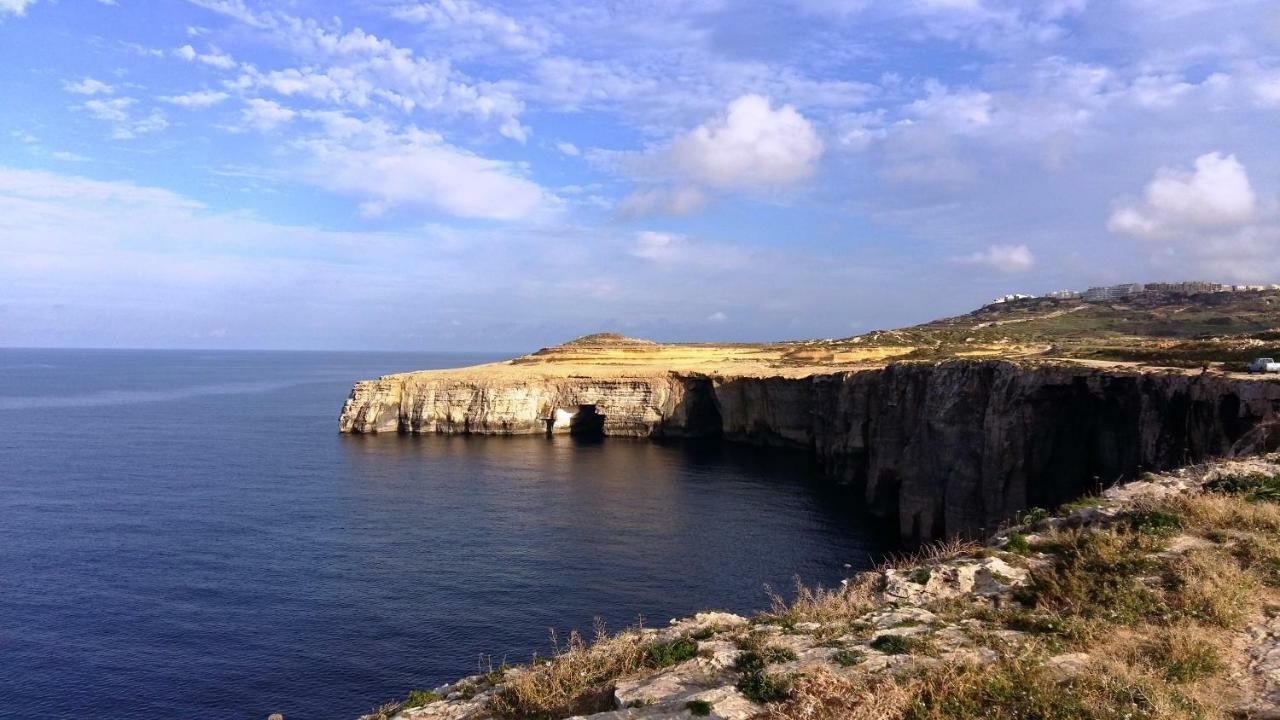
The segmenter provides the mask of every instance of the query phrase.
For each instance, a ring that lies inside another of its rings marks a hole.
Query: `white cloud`
[[[1280,107],[1280,72],[1271,76],[1258,79],[1253,86],[1253,90],[1259,103],[1266,107]]]
[[[421,110],[447,114],[466,114],[491,122],[500,135],[523,143],[531,131],[517,120],[524,107],[503,83],[474,83],[453,69],[448,58],[430,59],[419,56],[411,49],[356,28],[345,33],[336,19],[327,25],[278,11],[255,13],[240,0],[189,0],[194,3],[269,32],[274,41],[293,52],[303,64],[262,73],[247,64],[234,86],[241,88],[262,87],[286,96],[300,95],[341,107],[365,109],[381,104],[405,113]],[[214,50],[212,55],[200,55],[189,45],[177,49],[178,56],[211,64],[234,66],[234,61]],[[456,3],[450,7],[473,7],[465,3]]]
[[[1198,156],[1191,171],[1174,168],[1162,168],[1145,188],[1142,201],[1123,201],[1111,215],[1108,226],[1114,232],[1145,237],[1160,237],[1183,232],[1190,229],[1239,226],[1250,222],[1255,216],[1257,202],[1247,171],[1235,156],[1214,152]]]
[[[67,151],[55,151],[49,154],[55,159],[68,162],[85,162],[91,160],[88,157],[75,153]]]
[[[162,97],[164,101],[186,108],[199,108],[208,107],[221,102],[230,97],[228,93],[217,91],[198,91],[180,95]]]
[[[85,77],[83,80],[75,82],[65,82],[63,86],[65,90],[72,93],[92,96],[100,94],[112,94],[115,90],[113,86],[90,77]]]
[[[763,188],[792,184],[813,174],[814,164],[823,153],[823,144],[811,124],[789,104],[773,109],[770,99],[759,95],[745,95],[732,101],[723,116],[711,120],[675,140],[668,151],[670,161],[677,171],[691,180],[716,188],[733,189]]]
[[[132,114],[132,109],[136,102],[133,98],[120,97],[116,98],[88,100],[78,107],[98,119],[112,124],[112,138],[121,140],[132,139],[140,135],[153,133],[166,129],[169,124],[167,118],[159,110],[154,110],[144,116],[136,117]]]
[[[324,125],[325,132],[295,143],[311,156],[303,177],[314,185],[361,199],[361,211],[372,217],[393,209],[432,210],[459,217],[504,220],[528,218],[555,205],[557,200],[535,183],[522,176],[517,165],[487,158],[447,144],[441,136],[412,127],[395,132],[382,122],[362,122],[338,113],[309,113]]]
[[[641,231],[636,234],[634,242],[628,253],[636,257],[656,262],[668,262],[676,259],[689,240],[685,236],[673,233],[652,231]]]
[[[269,131],[291,120],[296,116],[297,112],[273,101],[259,98],[251,98],[246,101],[246,107],[241,111],[244,122],[253,128],[263,132]]]
[[[221,52],[216,48],[211,48],[209,53],[199,53],[189,44],[177,48],[173,53],[178,57],[190,62],[199,62],[220,69],[228,70],[236,67],[237,63],[231,56]]]
[[[961,133],[979,131],[993,124],[993,95],[980,91],[952,91],[936,81],[930,80],[925,85],[925,97],[915,100],[906,106],[907,113],[921,119],[935,121],[952,132]]]
[[[1153,260],[1158,266],[1176,268],[1178,273],[1250,281],[1274,280],[1280,271],[1280,209],[1275,201],[1260,202],[1247,171],[1235,156],[1215,152],[1202,155],[1195,160],[1193,169],[1161,168],[1147,185],[1140,200],[1126,199],[1117,203],[1107,226],[1114,233],[1135,237],[1156,245],[1157,253]]]
[[[723,311],[715,311],[707,317],[708,322],[721,323],[728,321],[728,316]]]
[[[133,98],[116,98],[104,100],[90,100],[85,102],[82,107],[94,117],[98,119],[117,123],[126,121],[129,117],[128,108],[136,102]]]
[[[25,14],[26,8],[35,3],[38,0],[0,0],[0,16],[7,14],[11,14],[21,16]]]
[[[689,186],[672,188],[655,188],[637,189],[624,198],[618,205],[617,212],[623,217],[638,217],[652,214],[687,215],[700,209],[706,205],[708,199],[705,193],[697,187]]]
[[[991,245],[985,249],[959,259],[963,263],[990,267],[1004,273],[1016,273],[1029,271],[1035,266],[1035,260],[1032,251],[1025,245]]]
[[[427,25],[444,37],[456,42],[461,41],[479,46],[499,47],[507,51],[536,52],[544,50],[550,39],[550,33],[541,27],[517,20],[500,11],[469,0],[437,0],[433,2],[406,3],[393,8],[390,13],[398,19]]]
[[[556,143],[557,150],[566,155],[576,157],[580,155],[581,153],[580,149],[574,144],[566,141]]]

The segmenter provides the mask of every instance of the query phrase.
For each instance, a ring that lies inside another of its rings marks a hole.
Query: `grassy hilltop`
[[[1088,302],[1078,299],[1030,298],[989,305],[970,313],[897,330],[877,331],[842,339],[799,343],[806,351],[791,353],[796,360],[875,349],[886,359],[942,359],[960,357],[990,357],[1101,360],[1187,367],[1222,364],[1228,369],[1259,355],[1280,354],[1280,291],[1260,291],[1187,294],[1150,292],[1110,302]]]

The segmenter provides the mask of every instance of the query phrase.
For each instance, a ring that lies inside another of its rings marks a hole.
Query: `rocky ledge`
[[[1280,410],[1280,382],[1232,374],[1067,361],[972,359],[881,364],[874,353],[816,357],[802,346],[669,346],[593,336],[587,339],[505,362],[463,369],[396,374],[356,384],[338,419],[341,432],[471,433],[496,434],[588,433],[647,438],[704,438],[798,448],[814,453],[833,480],[853,485],[873,513],[887,520],[908,544],[961,535],[981,537],[1029,506],[1050,507],[1143,472],[1273,448],[1280,434],[1270,432]]]
[[[712,611],[673,621],[662,629],[634,628],[587,643],[574,636],[540,660],[520,667],[502,667],[387,704],[364,720],[469,720],[587,717],[597,720],[650,720],[697,717],[831,720],[850,718],[1161,718],[1276,717],[1280,704],[1280,458],[1270,456],[1248,461],[1227,461],[1152,475],[1060,509],[1057,515],[1035,510],[982,545],[951,543],[857,576],[835,590],[800,589],[794,599],[751,618]]]

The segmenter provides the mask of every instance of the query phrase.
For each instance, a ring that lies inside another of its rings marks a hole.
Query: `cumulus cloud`
[[[624,198],[617,206],[617,214],[624,218],[637,217],[653,214],[662,214],[680,216],[694,212],[706,205],[708,198],[701,189],[691,186],[670,188],[655,188],[637,189]]]
[[[641,231],[636,234],[633,246],[630,250],[630,254],[636,257],[656,262],[666,262],[676,259],[683,247],[687,244],[688,240],[685,236],[675,233],[651,231]]]
[[[360,199],[362,213],[373,217],[394,209],[437,211],[458,217],[500,220],[519,220],[554,207],[556,198],[522,175],[516,165],[486,158],[446,143],[440,135],[412,127],[397,131],[378,121],[361,122],[337,112],[308,114],[323,124],[325,131],[295,143],[311,156],[303,177],[315,185]]]
[[[168,96],[161,98],[169,103],[188,108],[197,108],[208,107],[221,102],[230,97],[228,93],[217,91],[199,91],[173,96]]]
[[[523,22],[495,9],[470,0],[436,0],[432,2],[405,3],[392,8],[392,16],[405,21],[424,24],[456,42],[488,46],[496,46],[508,51],[535,52],[543,50],[549,42],[550,33],[539,25]]]
[[[1113,232],[1150,238],[1171,236],[1194,230],[1241,226],[1253,220],[1257,209],[1257,200],[1247,171],[1235,156],[1212,152],[1200,156],[1194,161],[1194,169],[1162,168],[1145,188],[1142,199],[1122,201],[1111,215],[1108,226]]]
[[[576,157],[582,154],[580,150],[575,144],[565,141],[556,143],[556,149],[566,155]]]
[[[30,5],[34,4],[37,0],[0,0],[0,17],[9,14],[20,16],[24,15],[26,10]]]
[[[133,114],[133,108],[136,104],[136,99],[123,97],[104,99],[94,99],[88,100],[78,107],[93,117],[112,124],[112,138],[122,140],[132,139],[138,136],[163,130],[169,126],[167,118],[158,109],[138,117]]]
[[[237,63],[231,56],[221,52],[216,48],[211,48],[209,53],[199,53],[190,45],[185,45],[173,51],[175,55],[189,62],[199,62],[219,69],[228,70],[236,67]]]
[[[670,161],[679,172],[693,181],[724,189],[745,189],[781,186],[797,182],[812,175],[815,163],[823,153],[823,143],[811,124],[792,106],[784,105],[775,109],[767,97],[751,94],[737,98],[730,103],[724,115],[710,120],[674,141],[669,150]]]
[[[991,245],[985,249],[959,259],[964,264],[985,266],[1009,274],[1024,272],[1031,270],[1035,264],[1035,259],[1031,250],[1025,245]]]
[[[296,111],[270,100],[258,98],[251,98],[246,101],[246,105],[242,110],[243,121],[251,128],[264,132],[270,131],[291,120],[297,115]]]
[[[1155,263],[1183,274],[1199,276],[1209,273],[1214,277],[1250,281],[1274,280],[1280,269],[1280,208],[1274,200],[1261,201],[1244,166],[1235,156],[1214,152],[1199,156],[1191,168],[1161,168],[1147,185],[1140,199],[1124,199],[1117,203],[1108,223],[1111,232],[1138,238],[1156,247]]]
[[[91,96],[101,94],[112,94],[115,90],[113,86],[90,77],[86,77],[79,81],[64,83],[64,89],[71,93]]]

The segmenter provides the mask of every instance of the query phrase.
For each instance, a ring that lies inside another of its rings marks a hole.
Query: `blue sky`
[[[666,340],[753,340],[845,336],[967,311],[996,295],[1138,280],[1280,281],[1280,3],[1226,0],[894,0],[518,2],[379,0],[0,0],[0,346],[525,350],[601,329]]]

